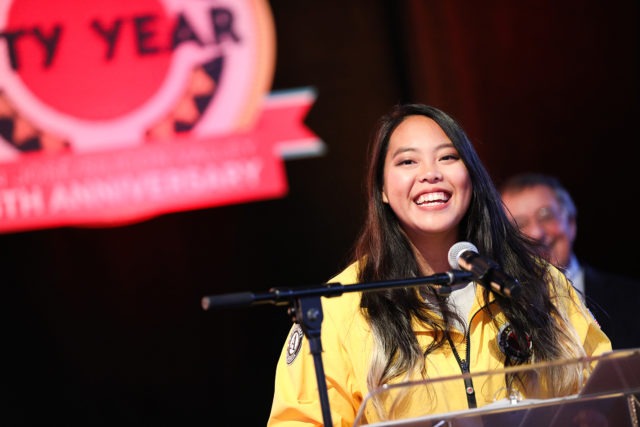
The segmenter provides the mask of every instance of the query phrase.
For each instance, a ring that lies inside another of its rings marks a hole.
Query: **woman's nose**
[[[429,169],[422,172],[421,173],[421,181],[426,181],[431,183],[434,182],[438,182],[442,180],[442,176],[441,172],[436,169]]]

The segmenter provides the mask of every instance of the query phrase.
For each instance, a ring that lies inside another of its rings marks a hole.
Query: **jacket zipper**
[[[460,367],[462,374],[466,374],[470,373],[470,330],[473,319],[481,309],[474,313],[470,320],[465,336],[466,347],[465,355],[465,359],[461,359],[459,354],[449,334],[447,332],[447,338],[454,355]],[[465,377],[464,382],[468,405],[469,408],[477,408],[477,403],[472,378]]]

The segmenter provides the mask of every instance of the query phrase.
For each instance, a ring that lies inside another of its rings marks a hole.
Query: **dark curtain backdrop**
[[[273,90],[313,86],[319,95],[305,122],[327,145],[326,155],[286,162],[290,193],[281,199],[166,215],[128,226],[102,229],[64,228],[0,235],[0,271],[2,275],[2,384],[4,395],[0,412],[1,425],[117,425],[125,423],[172,425],[264,425],[270,409],[275,364],[291,323],[284,307],[266,306],[203,312],[199,304],[204,295],[320,284],[343,267],[363,216],[362,178],[366,145],[374,121],[396,101],[428,102],[449,111],[464,125],[497,184],[511,173],[532,169],[558,175],[573,193],[579,208],[578,254],[603,268],[637,276],[633,244],[639,237],[636,203],[638,89],[637,0],[595,1],[328,1],[299,2],[271,0],[278,46]]]

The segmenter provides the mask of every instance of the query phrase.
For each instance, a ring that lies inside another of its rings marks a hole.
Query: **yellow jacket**
[[[321,330],[322,359],[332,418],[334,426],[352,426],[361,404],[369,392],[366,381],[373,344],[371,329],[359,311],[360,292],[347,292],[338,297],[322,298],[323,319]],[[294,324],[284,345],[276,370],[274,395],[268,426],[323,426],[322,409],[317,387],[315,366],[308,342],[299,325]],[[469,317],[470,339],[469,356],[471,373],[504,369],[504,356],[499,347],[497,337],[506,320],[500,312],[494,320],[480,307],[482,288],[477,286],[475,301]],[[593,318],[581,309],[582,303],[570,284],[558,270],[552,268],[555,286],[565,290],[556,294],[559,300],[565,298],[566,303],[570,298],[572,303],[566,304],[568,317],[583,344],[587,356],[594,356],[611,350],[611,343]],[[416,388],[411,395],[412,404],[402,408],[402,415],[395,419],[467,409],[468,405],[464,381],[459,380],[444,383],[436,389]],[[428,355],[426,371],[430,379],[461,375],[461,369],[450,347],[445,345]],[[503,397],[504,375],[474,378],[474,387],[478,408]],[[329,281],[344,284],[357,283],[356,265],[354,264]],[[431,332],[416,323],[415,330],[419,342],[424,349],[432,337]],[[465,358],[464,340],[461,332],[459,337],[453,337],[461,357]],[[367,423],[381,421],[367,405],[366,417]]]

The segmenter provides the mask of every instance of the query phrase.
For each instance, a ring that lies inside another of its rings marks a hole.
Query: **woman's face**
[[[402,227],[412,240],[424,235],[457,232],[458,225],[469,207],[472,193],[471,180],[465,165],[451,141],[435,121],[423,115],[414,115],[406,118],[392,133],[384,165],[383,201],[390,206],[398,218]]]

